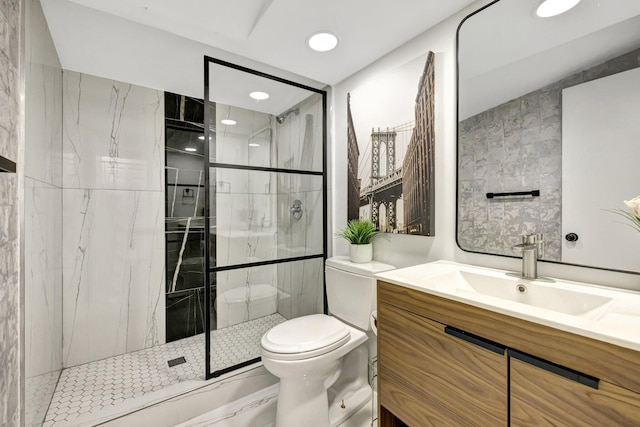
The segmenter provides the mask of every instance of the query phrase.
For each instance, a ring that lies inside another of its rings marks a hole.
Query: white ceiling
[[[173,55],[192,66],[196,64],[201,67],[203,50],[207,47],[223,51],[204,52],[210,55],[221,56],[226,52],[230,60],[236,55],[292,73],[322,84],[335,84],[475,1],[469,0],[173,0],[41,0],[63,67],[99,75],[120,74],[131,65],[124,62],[138,62],[137,69],[153,70],[149,63],[166,64]],[[328,30],[338,35],[340,42],[335,50],[322,53],[312,51],[304,44],[308,35],[319,30]],[[198,58],[185,58],[185,49]],[[133,80],[140,80],[132,66]],[[168,50],[179,45],[182,49]],[[159,53],[163,58],[152,58]]]
[[[533,13],[540,0],[503,0],[468,19],[460,28],[459,66],[460,119],[464,119],[562,79],[634,49],[640,47],[640,0],[584,0],[573,9],[554,18],[538,18]]]

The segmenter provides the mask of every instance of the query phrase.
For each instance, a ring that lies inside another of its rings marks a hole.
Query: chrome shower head
[[[275,117],[276,120],[278,124],[283,124],[287,116],[291,114],[299,115],[299,108],[297,107],[286,111],[282,114],[278,116]]]

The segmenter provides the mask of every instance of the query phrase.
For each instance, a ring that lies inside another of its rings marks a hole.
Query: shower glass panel
[[[205,58],[205,159],[204,185],[207,189],[204,203],[205,269],[211,273],[205,278],[206,322],[206,374],[209,379],[260,360],[260,338],[270,328],[287,319],[325,311],[324,284],[324,262],[327,244],[326,209],[326,118],[326,92],[211,58]],[[254,91],[268,94],[260,99],[249,96]]]

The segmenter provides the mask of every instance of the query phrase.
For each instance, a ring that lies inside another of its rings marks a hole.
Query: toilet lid
[[[346,326],[341,322],[335,318],[322,314],[314,314],[300,317],[286,321],[274,327],[263,335],[261,342],[262,348],[270,352],[285,354],[304,353],[332,346],[336,348],[348,341],[350,333]]]

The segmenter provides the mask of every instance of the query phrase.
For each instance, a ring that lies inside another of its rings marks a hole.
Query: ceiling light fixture
[[[329,51],[333,49],[337,46],[338,42],[338,38],[334,34],[327,32],[318,32],[311,35],[307,38],[307,45],[312,49],[319,52],[324,52]]]
[[[256,100],[264,100],[268,99],[270,95],[268,93],[259,91],[254,91],[249,94],[250,97]]]
[[[571,9],[577,5],[581,0],[544,0],[538,7],[536,11],[536,15],[543,18],[551,17],[559,15]]]
[[[253,143],[252,143],[247,144],[251,147],[259,147],[260,145],[261,144]]]
[[[229,119],[222,119],[221,122],[222,124],[232,126],[232,125],[236,125],[237,122],[235,120]]]
[[[191,152],[195,152],[198,150],[195,148],[191,147],[187,147],[186,146],[185,151]]]

